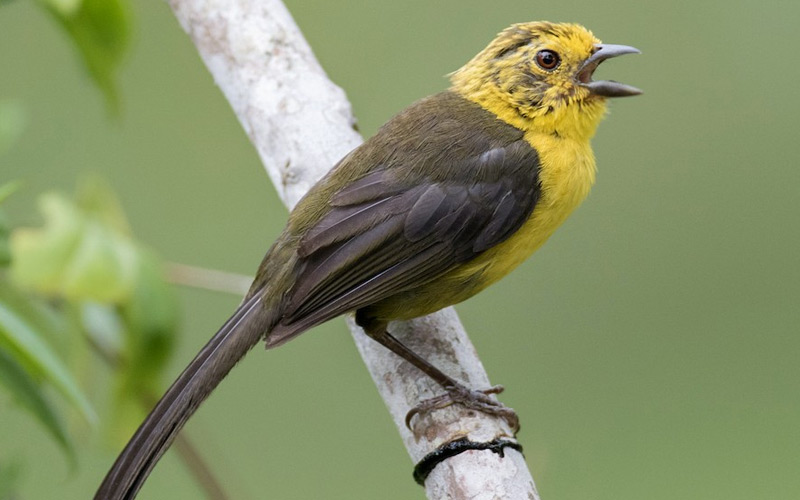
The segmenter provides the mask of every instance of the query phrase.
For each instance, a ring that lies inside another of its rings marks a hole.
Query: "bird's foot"
[[[484,390],[474,390],[459,384],[445,387],[446,393],[423,401],[408,412],[405,419],[406,426],[411,430],[411,421],[414,416],[445,408],[455,403],[461,404],[467,408],[504,418],[515,434],[520,430],[519,419],[514,410],[491,398],[491,394],[499,394],[504,391],[503,385],[496,385]]]

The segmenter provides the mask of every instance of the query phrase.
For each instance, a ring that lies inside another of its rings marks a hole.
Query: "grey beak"
[[[637,54],[642,53],[637,49],[631,46],[607,44],[596,44],[594,53],[583,63],[576,76],[578,84],[589,90],[594,95],[605,97],[619,97],[632,96],[642,94],[641,90],[635,87],[614,81],[608,80],[593,81],[591,78],[598,65],[607,59],[627,54]]]

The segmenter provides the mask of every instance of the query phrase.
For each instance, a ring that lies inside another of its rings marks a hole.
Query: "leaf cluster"
[[[160,390],[160,375],[171,352],[177,329],[177,306],[174,292],[165,280],[161,262],[153,252],[133,237],[119,204],[110,189],[95,181],[83,185],[74,199],[59,193],[44,193],[38,199],[44,223],[38,228],[10,227],[0,205],[0,254],[5,255],[0,268],[0,385],[16,404],[35,418],[72,460],[74,453],[74,439],[66,423],[70,414],[78,415],[86,428],[93,428],[99,419],[92,400],[103,395],[88,396],[86,387],[103,373],[110,373],[114,418],[108,420],[107,430],[116,437],[128,435],[143,413],[143,408]],[[15,183],[0,186],[0,200],[15,190]]]

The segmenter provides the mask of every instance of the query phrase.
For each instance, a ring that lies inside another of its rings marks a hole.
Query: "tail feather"
[[[119,456],[95,495],[95,500],[114,500],[133,499],[155,465],[188,419],[237,362],[250,350],[269,329],[263,310],[260,306],[262,294],[256,293],[246,300],[203,348],[167,391],[136,432]]]

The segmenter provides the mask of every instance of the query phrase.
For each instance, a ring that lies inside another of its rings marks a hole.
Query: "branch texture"
[[[191,37],[215,81],[225,95],[256,149],[281,198],[290,208],[334,163],[363,141],[355,130],[351,108],[343,91],[329,80],[284,5],[278,0],[170,0],[170,4],[181,25]],[[457,405],[413,419],[413,432],[407,429],[404,421],[406,413],[421,400],[436,396],[442,390],[413,367],[364,335],[350,318],[348,322],[357,346],[394,420],[411,457],[415,463],[442,445],[463,437],[476,442],[489,442],[498,438],[513,440],[513,433],[504,420],[467,410]],[[506,447],[504,456],[485,450],[467,451],[436,465],[424,484],[430,499],[539,499],[536,488],[521,453]],[[435,314],[409,322],[391,324],[392,333],[413,350],[447,373],[473,388],[488,388],[490,384],[486,373],[454,310],[449,308]]]

